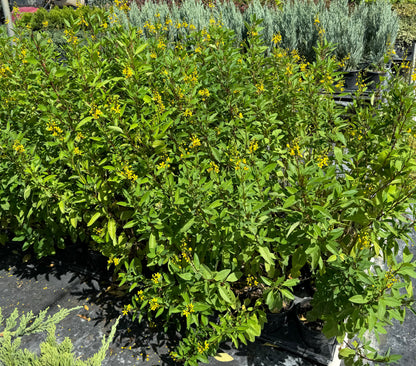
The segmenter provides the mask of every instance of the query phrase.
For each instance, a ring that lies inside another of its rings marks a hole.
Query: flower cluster
[[[251,275],[249,275],[246,280],[247,286],[251,287],[256,286],[258,285],[258,281]]]
[[[158,107],[159,112],[162,113],[165,109],[165,108],[161,95],[156,91],[154,91],[152,100],[155,101]]]
[[[127,66],[126,65],[122,72],[123,74],[127,79],[133,76],[133,71],[131,67]]]
[[[126,315],[132,310],[132,306],[129,304],[127,305],[125,305],[123,311],[122,309],[122,314],[125,315]]]
[[[152,279],[151,279],[155,284],[159,284],[161,279],[161,274],[157,272],[157,273],[152,274]]]
[[[317,164],[319,168],[323,168],[324,166],[328,166],[328,164],[329,160],[327,155],[321,155],[317,157]]]
[[[249,148],[249,154],[253,154],[258,148],[258,143],[256,139],[254,139],[250,141]]]
[[[59,126],[58,127],[54,121],[47,123],[47,130],[51,132],[53,136],[62,138],[63,131]]]
[[[97,107],[92,106],[90,112],[90,113],[94,119],[99,119],[102,114],[104,113]]]
[[[198,344],[197,348],[199,353],[201,354],[208,350],[209,349],[209,345],[208,341],[206,341],[202,344],[198,342]]]
[[[194,306],[191,302],[191,304],[186,305],[185,309],[182,311],[182,315],[187,317],[192,313],[194,312]]]
[[[182,239],[181,244],[181,256],[185,262],[189,263],[190,261],[190,257],[192,250],[192,248],[190,247],[188,247],[188,245],[185,239]]]
[[[386,285],[387,289],[390,289],[395,283],[399,281],[399,280],[396,276],[393,271],[390,270],[385,273],[385,277]]]
[[[137,297],[142,301],[144,300],[144,295],[143,290],[139,290],[137,293]]]
[[[25,152],[25,148],[24,147],[19,141],[15,141],[13,145],[13,149],[17,152],[19,153],[23,153]]]
[[[158,303],[158,299],[156,298],[152,298],[149,303],[150,307],[150,310],[153,311],[157,310],[161,305]]]
[[[79,39],[75,34],[73,30],[69,30],[67,29],[63,31],[67,39],[67,42],[71,44],[76,45],[79,43]]]
[[[282,40],[282,36],[279,34],[275,34],[272,39],[272,42],[276,45],[280,44],[280,43]]]
[[[11,68],[10,70],[9,66],[1,66],[0,69],[0,78],[3,77],[7,76],[6,75],[6,73],[11,72]]]
[[[184,82],[190,84],[194,84],[198,82],[198,72],[196,70],[191,73],[192,74],[186,75],[184,77]]]
[[[289,144],[286,145],[289,150],[289,154],[292,156],[297,156],[302,157],[302,155],[300,151],[300,148],[297,141],[294,141],[292,145],[292,146]]]
[[[157,167],[160,171],[160,169],[169,168],[170,166],[169,162],[171,161],[170,158],[171,157],[167,157],[166,159],[157,165]]]
[[[114,1],[117,8],[121,10],[126,12],[130,11],[129,3],[128,0],[116,0]]]
[[[359,234],[357,240],[357,244],[359,244],[361,250],[365,248],[370,248],[371,245],[371,241],[370,236],[368,232],[364,232]]]
[[[109,265],[113,263],[116,267],[118,265],[120,261],[119,260],[117,257],[111,257],[107,262]]]
[[[207,97],[209,97],[210,94],[208,89],[204,88],[206,89],[202,89],[198,91],[199,95],[201,96],[203,101],[205,101]]]
[[[121,174],[126,178],[133,181],[137,180],[138,176],[131,170],[131,166],[125,165],[123,168],[124,171]]]
[[[209,172],[214,171],[215,173],[219,173],[219,169],[218,165],[214,162],[211,161],[209,165],[210,165],[208,169],[206,170]]]
[[[191,148],[195,148],[199,146],[201,146],[201,142],[199,138],[198,138],[194,135],[192,135],[191,139],[190,137],[191,142],[189,146]]]

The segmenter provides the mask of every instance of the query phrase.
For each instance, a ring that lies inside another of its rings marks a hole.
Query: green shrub
[[[71,7],[65,7],[61,9],[56,6],[48,12],[45,8],[40,8],[34,13],[23,13],[20,20],[21,24],[29,27],[33,30],[48,29],[53,30],[66,28],[65,21],[69,22],[72,19],[78,19],[93,18],[95,13],[103,16],[104,10],[97,7],[82,6],[75,9]],[[86,20],[83,24],[84,30],[89,28],[88,22]]]
[[[407,214],[415,215],[415,112],[414,87],[393,78],[382,99],[370,94],[367,102],[361,99],[360,88],[350,109],[338,105],[332,97],[341,87],[339,64],[331,57],[333,50],[319,30],[315,61],[307,65],[298,54],[279,47],[279,35],[273,35],[274,48],[267,58],[268,45],[263,44],[258,21],[251,21],[244,44],[235,46],[235,34],[217,22],[205,30],[188,30],[171,41],[170,30],[156,27],[145,40],[135,28],[124,29],[112,13],[91,23],[91,33],[80,42],[81,19],[75,20],[65,34],[65,62],[60,61],[45,33],[19,28],[14,48],[5,36],[0,37],[0,129],[0,215],[2,228],[29,246],[34,232],[42,239],[55,224],[57,238],[81,237],[110,259],[122,285],[128,285],[132,302],[123,310],[136,318],[158,319],[166,326],[173,323],[185,335],[172,357],[193,366],[215,353],[221,341],[229,338],[237,345],[259,337],[268,312],[278,312],[295,297],[299,283],[314,290],[313,311],[307,316],[324,320],[324,333],[343,342],[345,334],[361,338],[364,348],[345,345],[341,353],[350,365],[355,355],[379,360],[396,359],[392,356],[376,354],[365,345],[365,330],[381,334],[392,318],[404,321],[405,310],[413,301],[411,278],[416,276],[410,250],[404,249],[403,262],[397,263],[398,238],[406,242],[415,222]],[[34,246],[39,255],[46,255],[53,247]],[[114,21],[111,27],[102,27],[111,17]],[[386,266],[372,260],[381,257]]]
[[[397,41],[401,46],[405,46],[410,45],[416,40],[416,30],[414,26],[416,19],[416,4],[408,3],[400,3],[396,5],[395,4],[394,8],[397,13],[399,17],[399,29],[397,37]]]
[[[98,352],[86,361],[80,360],[72,351],[73,346],[70,339],[66,338],[60,343],[57,342],[55,334],[56,324],[63,320],[70,312],[79,308],[67,309],[62,309],[52,316],[45,317],[48,309],[40,312],[35,318],[32,312],[25,314],[21,314],[20,317],[17,309],[13,311],[9,318],[3,321],[2,313],[0,307],[0,366],[19,366],[23,365],[44,366],[50,365],[85,366],[99,366],[105,358],[106,352],[114,336],[119,319],[117,319],[107,339],[104,337],[102,341],[102,346]],[[40,354],[33,353],[25,349],[20,349],[22,337],[43,332],[49,333],[46,340],[40,344]]]

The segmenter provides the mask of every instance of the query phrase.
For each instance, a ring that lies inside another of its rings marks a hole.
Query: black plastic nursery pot
[[[409,62],[411,61],[413,56],[413,52],[416,41],[411,42],[413,43],[401,44],[396,44],[394,48],[395,53],[394,60],[400,61],[403,62]]]
[[[383,85],[386,78],[387,74],[386,72],[376,71],[365,71],[363,74],[363,81],[366,86],[368,91],[374,91],[380,89]]]
[[[343,73],[344,85],[344,89],[347,91],[353,91],[358,90],[359,75],[360,71],[358,70],[349,70],[351,71],[346,71]]]
[[[276,314],[268,314],[268,321],[265,325],[260,338],[261,340],[277,346],[287,351],[302,357],[320,365],[327,365],[333,360],[338,344],[335,337],[329,339],[321,332],[314,327],[306,322],[301,321],[301,315],[300,304],[294,306],[289,310]]]

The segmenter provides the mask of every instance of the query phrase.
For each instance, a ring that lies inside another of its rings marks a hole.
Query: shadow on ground
[[[58,325],[56,332],[58,341],[62,341],[66,336],[70,338],[74,346],[75,355],[84,359],[92,355],[100,348],[102,337],[108,334],[112,325],[120,315],[124,305],[129,303],[129,297],[118,288],[107,268],[106,259],[99,254],[74,246],[59,252],[55,256],[35,260],[33,254],[22,253],[11,246],[0,247],[0,305],[5,319],[17,307],[20,313],[32,311],[36,313],[49,307],[49,313],[53,314],[61,308],[83,307],[73,312]],[[156,325],[134,322],[123,316],[118,326],[115,339],[111,345],[102,366],[137,365],[179,365],[169,357],[169,352],[174,349],[180,339],[180,334],[172,330],[167,332]],[[267,342],[259,340],[237,350],[228,343],[223,345],[220,351],[232,356],[233,361],[227,362],[226,366],[315,366],[316,364],[299,355],[292,354]],[[45,339],[45,334],[23,338],[22,346],[33,352],[39,350],[39,343]],[[209,366],[225,365],[212,357]]]

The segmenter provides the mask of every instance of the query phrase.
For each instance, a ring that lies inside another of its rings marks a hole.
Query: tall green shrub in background
[[[314,290],[310,319],[324,320],[324,333],[343,342],[342,356],[352,365],[354,357],[366,357],[377,361],[394,360],[395,356],[377,354],[366,345],[365,330],[381,334],[393,318],[403,322],[406,309],[414,302],[411,278],[416,276],[411,254],[405,247],[402,262],[397,262],[398,238],[408,243],[415,216],[415,141],[416,137],[414,87],[393,78],[382,100],[370,95],[368,103],[361,102],[359,91],[350,110],[336,104],[331,95],[340,89],[339,63],[332,58],[333,46],[326,43],[320,23],[312,20],[319,39],[314,62],[307,64],[298,54],[279,47],[280,35],[274,34],[271,56],[260,35],[259,22],[252,20],[243,46],[236,44],[235,34],[216,20],[205,30],[188,29],[172,40],[168,37],[175,24],[151,28],[143,39],[143,29],[122,27],[112,12],[103,18],[99,14],[83,19],[92,25],[90,33],[79,39],[84,22],[77,18],[65,32],[65,63],[61,62],[46,33],[17,28],[15,47],[4,34],[0,38],[0,128],[0,218],[5,240],[14,239],[34,248],[41,257],[54,251],[54,241],[38,244],[53,229],[63,245],[66,237],[83,238],[110,260],[122,285],[127,284],[132,302],[123,310],[139,320],[144,317],[181,330],[184,338],[171,356],[192,366],[209,358],[223,340],[231,339],[236,346],[259,337],[268,312],[280,312],[303,285]],[[346,332],[351,340],[356,335],[363,343],[343,343]],[[387,267],[372,260],[381,257]]]

